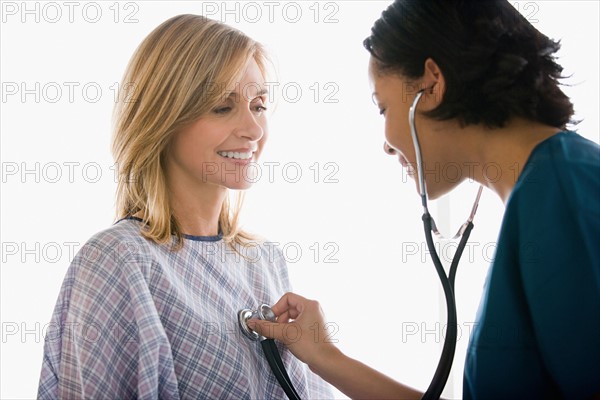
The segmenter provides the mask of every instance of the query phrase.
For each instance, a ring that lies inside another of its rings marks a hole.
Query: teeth
[[[241,152],[218,152],[219,155],[229,158],[246,160],[251,158],[253,153],[251,152],[239,153]]]

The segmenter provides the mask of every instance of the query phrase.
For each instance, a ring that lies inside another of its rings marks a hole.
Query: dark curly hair
[[[412,80],[423,76],[425,60],[430,57],[438,64],[446,79],[446,90],[442,101],[437,108],[426,113],[428,117],[440,120],[458,118],[464,125],[483,124],[489,127],[502,127],[511,118],[517,116],[559,128],[565,129],[567,123],[572,123],[573,105],[559,87],[562,69],[553,55],[560,47],[560,43],[550,39],[533,27],[507,0],[395,0],[375,23],[368,38],[362,43],[376,61],[377,69],[380,73],[394,72]]]

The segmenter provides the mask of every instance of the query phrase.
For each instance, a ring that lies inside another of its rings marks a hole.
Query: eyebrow
[[[269,93],[269,91],[265,88],[264,88],[260,90],[252,97],[252,99],[257,98]],[[226,98],[236,97],[239,96],[240,92],[238,91],[229,91],[231,92],[227,92]]]
[[[259,97],[269,93],[267,89],[265,88],[262,89],[257,92],[255,97]]]

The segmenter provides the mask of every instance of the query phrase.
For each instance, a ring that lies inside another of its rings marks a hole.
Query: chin
[[[444,193],[435,192],[431,194],[430,195],[429,190],[427,194],[428,200],[436,200],[443,196]]]
[[[436,200],[445,195],[451,191],[453,187],[451,186],[446,187],[442,187],[436,186],[438,187],[433,187],[431,188],[427,187],[427,195],[429,200]]]
[[[223,182],[223,186],[231,190],[246,190],[251,188],[253,184],[254,183],[248,182],[237,182],[231,183],[227,182]]]

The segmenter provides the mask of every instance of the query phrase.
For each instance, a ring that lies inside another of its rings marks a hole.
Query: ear
[[[427,58],[425,62],[422,83],[424,89],[426,89],[424,94],[427,96],[427,102],[434,108],[438,106],[441,102],[445,91],[445,78],[438,64],[431,58]]]

